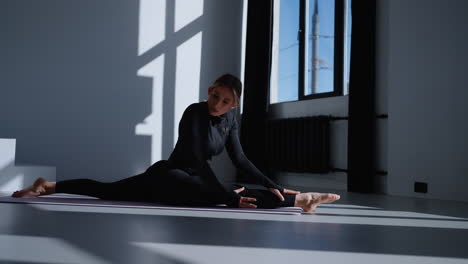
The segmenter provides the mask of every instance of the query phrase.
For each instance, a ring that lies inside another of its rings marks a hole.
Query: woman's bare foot
[[[324,203],[331,203],[340,199],[340,196],[336,194],[328,193],[314,193],[311,192],[307,193],[303,193],[296,195],[295,207],[301,207],[304,211],[309,212],[314,211],[319,204]]]
[[[33,184],[33,185],[22,190],[14,192],[11,197],[20,198],[33,198],[41,195],[45,195],[55,193],[55,182],[48,182],[44,179],[42,178],[38,178]]]

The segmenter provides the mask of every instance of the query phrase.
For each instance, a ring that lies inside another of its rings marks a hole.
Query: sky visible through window
[[[280,3],[279,47],[278,82],[278,101],[281,102],[298,100],[298,90],[297,90],[299,79],[299,41],[298,37],[300,10],[300,0],[281,0]]]
[[[333,91],[334,44],[334,35],[335,25],[334,21],[335,5],[335,0],[311,0],[309,3],[309,17],[308,21],[309,25],[307,34],[308,40],[307,73],[306,94],[329,92]],[[317,60],[316,68],[317,74],[317,81],[316,86],[313,90],[314,83],[313,68],[312,62],[314,54],[313,50],[316,45],[318,46],[317,52],[315,60]],[[318,32],[314,32],[314,23],[317,31]],[[316,17],[316,24],[314,21],[314,17]]]
[[[308,39],[306,70],[306,82],[305,95],[311,94],[313,86],[313,72],[312,57],[314,54],[314,44],[317,44],[316,57],[318,60],[317,69],[317,80],[315,93],[329,92],[333,91],[334,44],[334,26],[335,0],[309,0],[308,24],[309,22],[307,35]],[[299,41],[298,36],[300,12],[300,0],[280,0],[279,34],[278,83],[278,102],[293,101],[298,100],[299,68]],[[351,0],[348,0],[347,46],[346,49],[348,55],[350,50],[350,24],[351,20],[350,11]],[[345,69],[345,85],[347,85],[349,78],[349,55],[345,59],[346,64]],[[313,35],[314,31],[314,14],[317,18],[316,36],[318,35],[317,41],[314,41]],[[345,93],[348,87],[344,87]],[[317,12],[314,10],[318,6]]]

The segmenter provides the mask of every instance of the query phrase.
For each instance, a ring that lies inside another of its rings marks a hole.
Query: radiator
[[[311,117],[281,119],[275,119],[267,120],[266,127],[266,143],[267,163],[269,168],[277,171],[298,172],[321,173],[326,173],[330,171],[330,123],[331,117],[327,116],[313,116]]]

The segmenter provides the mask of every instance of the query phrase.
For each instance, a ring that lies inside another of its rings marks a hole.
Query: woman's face
[[[209,114],[213,116],[218,116],[222,115],[231,109],[237,107],[235,102],[233,93],[231,89],[227,87],[221,86],[216,86],[208,88],[208,99],[207,103],[208,103]]]

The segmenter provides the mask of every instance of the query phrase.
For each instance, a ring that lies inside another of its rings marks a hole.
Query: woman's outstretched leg
[[[166,204],[182,206],[215,206],[218,204],[227,204],[233,207],[237,205],[231,198],[237,198],[234,192],[230,195],[221,185],[212,182],[208,182],[200,176],[196,175],[192,175],[180,169],[168,169],[160,179],[158,183],[159,183],[154,193],[154,200]]]
[[[42,195],[46,195],[55,193],[55,190],[56,182],[49,182],[42,178],[38,178],[32,185],[19,191],[15,191],[12,195],[12,197],[21,198],[31,198],[36,197]]]
[[[32,185],[19,191],[14,192],[11,197],[22,198],[32,198],[40,196],[45,195],[56,193],[63,193],[85,195],[91,196],[99,198],[110,196],[112,196],[111,193],[119,193],[116,191],[112,191],[111,184],[108,184],[89,179],[81,179],[67,180],[58,182],[58,189],[57,186],[57,182],[48,182],[42,178],[38,178]]]
[[[294,207],[301,207],[304,211],[309,212],[315,211],[316,208],[319,204],[324,203],[331,203],[336,201],[340,199],[340,197],[338,194],[328,193],[317,193],[309,192],[307,193],[303,193],[296,195],[295,203]]]
[[[256,202],[252,202],[259,208],[267,208],[290,207],[298,207],[302,208],[305,212],[310,212],[314,211],[319,204],[324,203],[331,203],[336,201],[340,199],[340,195],[329,193],[315,193],[311,192],[307,193],[301,193],[296,195],[290,194],[282,194],[286,201],[281,201],[277,196],[268,190],[250,189],[245,188],[239,195],[246,197],[251,197],[256,199]]]
[[[102,199],[111,200],[142,201],[146,200],[148,196],[147,187],[151,187],[147,183],[147,178],[144,173],[118,181],[107,183],[97,181],[89,179],[77,179],[54,182],[48,182],[41,178],[38,178],[31,186],[19,191],[13,192],[12,197],[23,198],[29,198],[56,193],[63,193],[85,195],[95,197]]]
[[[92,196],[103,199],[118,200],[128,200],[132,201],[139,200],[144,200],[151,201],[151,194],[154,190],[155,176],[163,172],[167,166],[166,161],[159,161],[146,170],[144,173],[117,181],[108,183],[100,182],[88,179],[84,179],[68,180],[56,182],[48,182],[41,178],[39,178],[30,186],[20,191],[17,191],[12,194],[12,197],[22,197],[27,198],[56,193],[66,193]]]
[[[148,194],[151,190],[151,184],[148,179],[148,174],[143,173],[114,182],[102,182],[89,179],[82,179],[68,180],[57,182],[56,187],[56,193],[64,193],[84,195],[91,196],[106,200],[131,201],[144,201],[149,202],[151,201]]]

